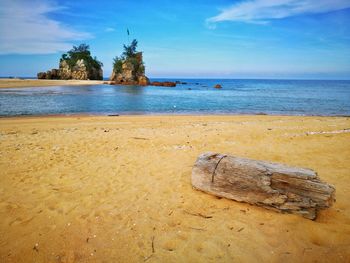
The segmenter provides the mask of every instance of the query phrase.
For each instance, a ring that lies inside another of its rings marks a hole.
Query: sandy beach
[[[0,118],[0,262],[330,262],[350,262],[350,131],[350,117],[234,116],[72,116],[68,117],[46,117]],[[311,168],[317,171],[321,179],[335,186],[337,201],[332,208],[320,212],[316,222],[294,215],[282,214],[246,204],[219,198],[192,189],[190,180],[192,167],[198,155],[207,151],[211,151]],[[60,81],[44,81],[46,86]],[[204,218],[196,215],[196,212],[211,218]],[[1,81],[0,87],[7,86]]]
[[[37,87],[58,86],[67,86],[72,85],[76,86],[87,85],[101,85],[107,83],[107,81],[91,80],[58,80],[26,79],[22,79],[16,78],[12,79],[8,78],[3,78],[5,79],[0,79],[0,88],[11,88],[32,87]]]

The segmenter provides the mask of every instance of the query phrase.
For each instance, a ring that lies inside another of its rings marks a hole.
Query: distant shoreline
[[[188,113],[168,113],[170,112],[162,113],[126,113],[121,112],[119,113],[80,113],[64,114],[66,113],[58,114],[41,114],[6,115],[0,115],[0,120],[9,119],[26,119],[37,118],[41,119],[48,118],[87,118],[122,117],[141,117],[167,117],[171,118],[184,117],[264,117],[262,116],[271,117],[278,117],[285,118],[283,117],[300,118],[350,118],[350,115],[307,115],[277,114],[255,113],[221,113],[223,114],[215,113],[194,113],[196,112]]]
[[[31,79],[27,79],[13,78],[15,79],[7,78],[3,78],[5,79],[0,79],[0,88],[12,88],[33,87],[37,87],[58,86],[69,86],[98,85],[109,84],[109,82],[104,80],[47,80]]]

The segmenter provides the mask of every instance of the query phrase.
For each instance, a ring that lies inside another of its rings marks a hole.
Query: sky
[[[152,78],[259,78],[298,79],[350,79],[350,0],[201,0],[170,0],[117,0],[113,1],[99,0],[72,1],[64,0],[0,0],[0,76],[35,77],[37,72],[57,68],[61,55],[80,43],[86,43],[90,46],[92,54],[103,62],[104,77],[110,77],[114,57],[122,53],[123,45],[135,38],[139,41],[138,50],[143,51],[147,75]],[[131,32],[128,39],[127,28]]]

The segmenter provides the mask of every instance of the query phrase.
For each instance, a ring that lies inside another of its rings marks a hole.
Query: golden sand
[[[24,79],[20,79],[16,78],[12,79],[8,78],[9,79],[0,79],[0,88],[10,88],[31,87],[42,87],[53,86],[82,85],[99,85],[107,83],[109,83],[105,81],[93,80],[52,80]]]
[[[147,116],[91,117],[74,117],[6,118],[0,120],[0,262],[249,262],[350,262],[350,133],[342,130],[350,127],[350,118],[342,117],[223,116]],[[323,180],[334,185],[337,190],[337,201],[332,208],[322,211],[315,222],[295,215],[281,214],[246,204],[218,198],[192,189],[190,179],[192,166],[199,154],[206,151],[213,151],[315,169]],[[212,217],[208,218],[192,215],[197,213]]]

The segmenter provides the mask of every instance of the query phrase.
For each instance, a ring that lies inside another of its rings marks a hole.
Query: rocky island
[[[78,80],[103,80],[102,62],[98,61],[96,57],[92,57],[89,46],[85,44],[82,44],[77,47],[75,45],[71,50],[66,53],[62,55],[59,65],[59,69],[55,69],[49,70],[45,72],[40,72],[36,75],[38,79],[48,79],[71,80],[69,79]]]
[[[113,70],[110,78],[111,84],[128,85],[134,85],[145,86],[150,85],[154,86],[175,87],[177,83],[168,81],[162,82],[156,81],[151,83],[149,79],[145,74],[145,68],[143,60],[143,53],[136,50],[138,42],[135,38],[129,45],[124,45],[124,51],[121,56],[114,57]]]
[[[131,85],[138,85],[145,86],[150,84],[149,79],[145,75],[145,68],[143,60],[142,52],[139,52],[136,50],[138,42],[135,38],[130,45],[124,45],[124,51],[120,57],[116,56],[114,59],[112,75],[111,75],[110,79],[114,84]]]

